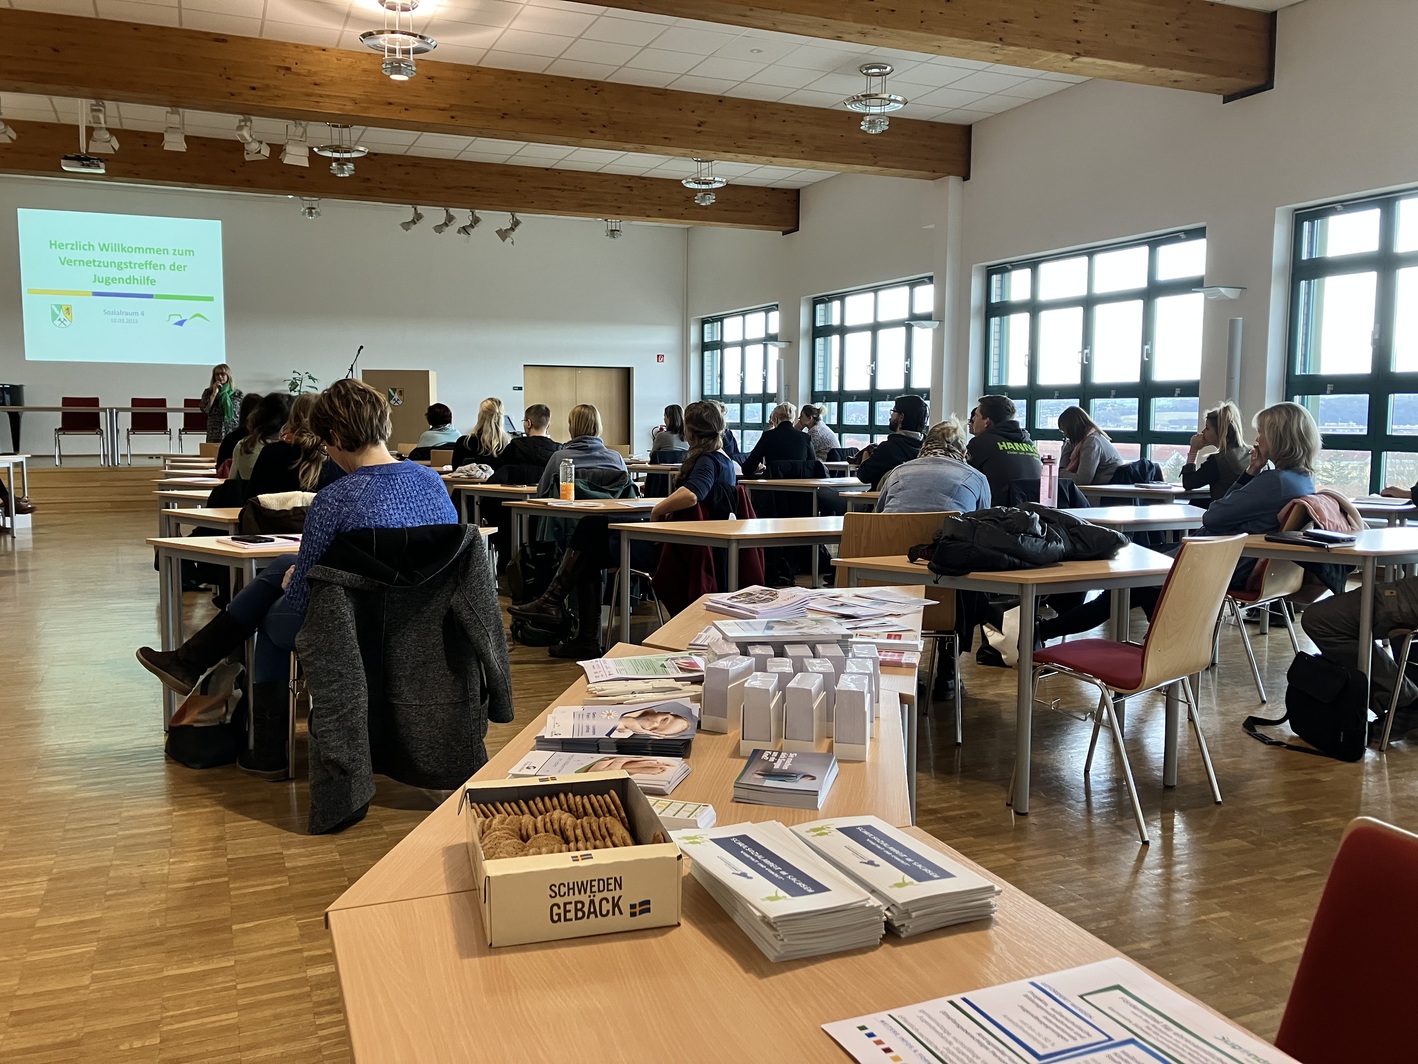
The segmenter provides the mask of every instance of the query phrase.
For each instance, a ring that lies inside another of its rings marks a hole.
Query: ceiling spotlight
[[[846,108],[864,115],[859,128],[870,134],[879,134],[889,129],[889,120],[885,115],[905,107],[909,101],[904,97],[886,91],[886,77],[893,72],[893,67],[886,63],[868,63],[860,66],[859,70],[867,79],[866,90],[848,98],[843,102]]]
[[[393,81],[407,81],[416,75],[415,56],[430,53],[438,43],[432,38],[413,31],[413,13],[419,5],[419,0],[378,0],[385,12],[383,29],[366,31],[359,36],[360,42],[382,55],[381,71]]]
[[[460,227],[455,232],[466,237],[470,237],[475,229],[482,223],[482,220],[475,211],[470,211],[470,215],[468,223]]]
[[[301,203],[300,214],[305,218],[310,219],[319,218],[321,213],[320,206],[320,200],[317,198],[305,197],[301,197]]]
[[[399,223],[401,229],[407,232],[416,226],[424,219],[424,215],[415,206],[411,208],[413,213],[410,219],[403,222]]]
[[[514,244],[513,235],[522,224],[515,212],[510,215],[510,221],[507,227],[494,230],[500,241]]]
[[[101,101],[92,101],[89,105],[89,120],[93,130],[89,138],[88,151],[94,154],[114,154],[120,147],[118,140],[106,126],[106,105]]]
[[[186,147],[184,123],[182,112],[176,108],[167,110],[163,139],[163,149],[169,151],[182,152],[186,151]]]
[[[88,154],[85,150],[86,134],[84,101],[80,101],[78,108],[78,129],[79,151],[61,156],[61,168],[67,172],[95,175],[103,175],[106,170],[105,162],[96,156]]]
[[[270,146],[255,136],[253,129],[253,119],[249,116],[240,116],[236,128],[237,139],[243,144],[245,161],[258,161],[268,158],[270,154]]]
[[[724,187],[729,183],[724,179],[715,175],[713,169],[714,161],[695,158],[695,176],[682,179],[681,183],[686,187],[698,191],[693,201],[700,206],[710,206],[717,200],[712,190]]]
[[[354,161],[368,156],[368,149],[353,144],[351,127],[343,124],[328,124],[331,138],[331,142],[315,146],[311,149],[317,154],[331,159],[330,172],[337,177],[346,178],[354,175]]]
[[[451,210],[444,208],[444,220],[440,223],[436,224],[432,227],[434,232],[441,235],[454,225],[456,219]]]
[[[622,222],[618,219],[605,219],[605,236],[610,239],[619,239],[622,235]]]
[[[307,127],[305,122],[297,122],[287,125],[286,140],[282,148],[280,159],[282,163],[300,167],[309,167],[309,152]]]

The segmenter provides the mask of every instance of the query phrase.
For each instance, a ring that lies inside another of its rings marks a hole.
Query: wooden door
[[[524,369],[523,405],[542,403],[551,408],[551,434],[558,439],[565,439],[566,420],[572,406],[584,403],[596,406],[603,421],[603,440],[608,446],[632,443],[632,369],[625,367],[586,367],[527,365]]]

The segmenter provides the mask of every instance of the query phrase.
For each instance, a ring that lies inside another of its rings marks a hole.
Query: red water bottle
[[[1054,456],[1045,454],[1041,459],[1040,495],[1039,500],[1041,504],[1050,507],[1056,507],[1058,494],[1057,463]]]

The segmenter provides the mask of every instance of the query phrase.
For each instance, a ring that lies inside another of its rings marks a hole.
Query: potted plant
[[[293,395],[299,395],[307,391],[318,391],[318,379],[312,374],[292,369],[292,374],[286,381],[289,394]]]

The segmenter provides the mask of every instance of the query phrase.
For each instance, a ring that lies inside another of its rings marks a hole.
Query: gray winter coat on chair
[[[398,529],[366,529],[340,535],[309,575],[310,598],[306,619],[295,641],[311,692],[310,833],[327,832],[360,811],[373,798],[375,772],[416,787],[445,790],[458,787],[488,760],[483,740],[489,719],[503,724],[513,720],[509,660],[489,557],[477,529],[461,524]]]

